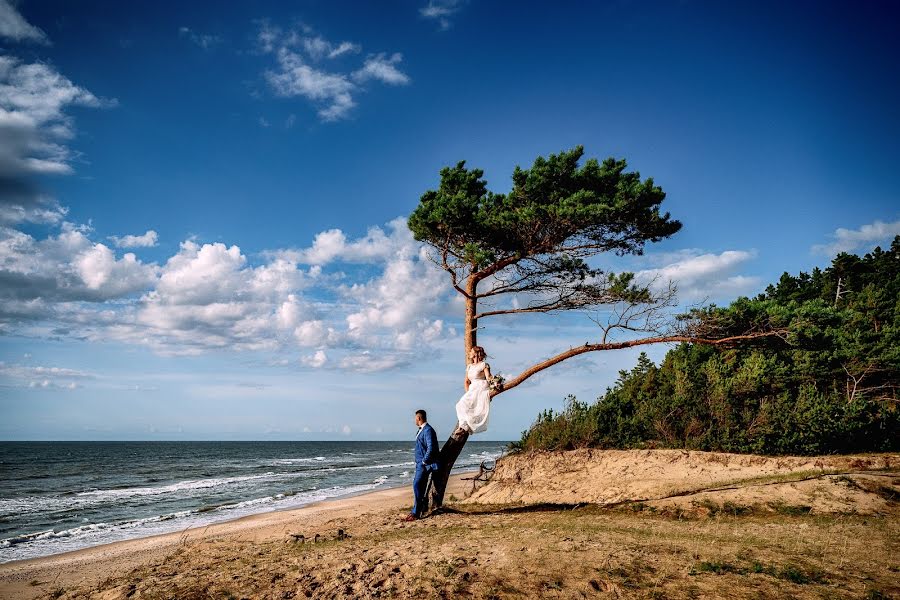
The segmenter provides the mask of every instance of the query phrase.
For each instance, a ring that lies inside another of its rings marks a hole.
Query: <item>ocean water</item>
[[[410,485],[414,469],[412,441],[408,442],[0,442],[0,563],[69,551],[108,542],[169,532],[237,518],[248,514],[299,507],[320,500],[351,495],[382,488]],[[453,471],[475,469],[483,461],[493,461],[504,451],[504,442],[468,442]]]

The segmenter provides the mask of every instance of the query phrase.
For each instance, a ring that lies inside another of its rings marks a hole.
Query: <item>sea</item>
[[[55,554],[119,540],[137,538],[230,520],[254,513],[295,508],[323,500],[350,496],[378,489],[411,485],[414,468],[413,442],[300,441],[125,441],[117,442],[0,442],[0,563]],[[454,468],[454,472],[477,469],[482,462],[493,463],[506,449],[506,443],[469,441]]]

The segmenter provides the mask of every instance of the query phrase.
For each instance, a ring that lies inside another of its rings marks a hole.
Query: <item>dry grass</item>
[[[900,594],[900,533],[896,516],[822,516],[773,513],[736,515],[720,510],[707,517],[699,512],[676,517],[625,508],[613,511],[587,507],[575,509],[520,513],[445,514],[407,526],[399,525],[396,512],[380,514],[369,529],[340,542],[332,535],[338,527],[351,528],[348,522],[330,521],[320,533],[331,538],[320,543],[207,541],[184,544],[163,560],[107,580],[95,587],[62,591],[61,598],[222,599],[265,598],[585,598],[598,596],[648,598],[800,598],[889,597]]]

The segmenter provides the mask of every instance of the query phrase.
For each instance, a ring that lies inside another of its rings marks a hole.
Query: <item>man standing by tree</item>
[[[419,429],[416,440],[415,455],[416,470],[413,482],[414,504],[411,513],[403,520],[413,521],[421,517],[428,505],[426,495],[429,473],[437,470],[438,443],[435,430],[427,422],[427,414],[425,410],[420,409],[415,412],[415,422]]]

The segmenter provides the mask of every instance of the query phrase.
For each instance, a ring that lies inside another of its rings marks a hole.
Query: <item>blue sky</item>
[[[719,304],[760,291],[781,274],[826,265],[837,251],[865,252],[900,233],[900,112],[900,21],[895,3],[637,2],[575,3],[411,2],[188,3],[184,5],[0,0],[0,422],[0,439],[403,439],[411,435],[411,411],[424,406],[442,438],[449,432],[462,382],[461,304],[403,225],[422,192],[437,185],[439,168],[463,159],[484,171],[492,190],[506,191],[513,166],[581,144],[589,157],[621,156],[668,192],[663,207],[684,223],[682,231],[638,257],[600,259],[600,264],[676,280],[684,303],[705,299]],[[512,439],[544,408],[561,406],[567,393],[594,399],[637,354],[623,351],[573,360],[498,398],[485,439]],[[597,328],[584,314],[490,322],[480,335],[494,370],[510,376],[544,356],[595,337]],[[646,349],[658,361],[667,348]]]

